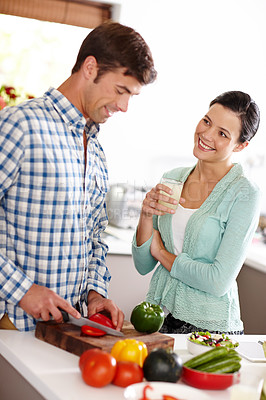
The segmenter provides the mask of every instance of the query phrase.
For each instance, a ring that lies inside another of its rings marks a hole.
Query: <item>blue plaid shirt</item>
[[[108,178],[105,155],[97,139],[99,126],[85,119],[79,111],[58,91],[51,88],[41,98],[30,100],[22,105],[4,108],[0,113],[0,319],[5,312],[19,330],[31,330],[35,328],[35,320],[19,307],[18,303],[33,283],[46,286],[74,305],[79,302],[83,303],[87,301],[88,292],[92,289],[106,297],[110,275],[105,263],[108,247],[102,240],[101,236],[107,224],[105,198],[108,187]],[[86,172],[83,139],[84,128],[88,139]]]

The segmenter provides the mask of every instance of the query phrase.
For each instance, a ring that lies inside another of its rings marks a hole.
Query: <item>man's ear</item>
[[[85,77],[86,79],[90,79],[94,80],[96,78],[98,70],[98,65],[96,60],[94,56],[87,56],[82,65],[82,69]]]
[[[240,143],[238,144],[233,151],[235,152],[239,152],[241,151],[248,146],[249,142],[248,141],[244,141],[246,142]]]

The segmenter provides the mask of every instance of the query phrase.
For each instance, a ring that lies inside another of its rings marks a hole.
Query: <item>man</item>
[[[35,328],[36,319],[49,320],[51,316],[58,322],[63,321],[58,306],[77,318],[82,314],[90,316],[96,312],[108,311],[117,330],[121,329],[124,317],[123,312],[106,296],[110,277],[105,261],[108,248],[102,240],[102,234],[107,224],[105,198],[108,187],[108,178],[105,157],[97,138],[100,123],[107,121],[116,111],[127,111],[129,98],[140,93],[142,86],[152,82],[157,78],[151,53],[143,38],[131,28],[109,21],[94,29],[83,42],[71,75],[57,90],[50,88],[40,99],[34,99],[15,107],[6,107],[0,114],[0,327],[27,331]]]

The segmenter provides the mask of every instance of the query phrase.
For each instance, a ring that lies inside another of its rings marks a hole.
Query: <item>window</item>
[[[19,92],[25,92],[36,97],[41,96],[50,86],[57,87],[66,79],[70,76],[71,70],[74,65],[81,43],[90,31],[89,29],[75,26],[8,15],[0,14],[0,40],[1,44],[0,59],[0,85],[13,86]]]

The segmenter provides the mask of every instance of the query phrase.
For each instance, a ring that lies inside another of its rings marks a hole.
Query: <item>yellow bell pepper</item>
[[[134,339],[125,339],[123,340],[119,340],[115,343],[113,347],[112,346],[111,355],[118,361],[129,361],[137,363],[142,369],[143,363],[148,354],[148,352],[146,344],[140,341],[138,341]]]

